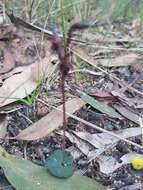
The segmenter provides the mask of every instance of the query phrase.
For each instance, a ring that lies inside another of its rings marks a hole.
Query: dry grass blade
[[[57,111],[60,110],[62,110],[62,105],[57,108],[58,110],[54,110],[52,111],[47,115],[35,123],[31,126],[27,128],[21,132],[20,132],[18,136],[15,137],[16,139],[21,140],[36,140],[45,137],[54,130],[61,126],[63,121],[62,114],[62,112]],[[66,104],[67,112],[71,114],[71,115],[76,111],[80,109],[85,103],[79,98],[74,98],[74,99],[67,101]],[[69,117],[68,114],[67,117]]]

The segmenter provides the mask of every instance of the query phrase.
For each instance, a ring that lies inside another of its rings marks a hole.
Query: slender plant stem
[[[67,39],[66,31],[65,22],[64,11],[63,6],[64,8],[64,1],[62,0],[60,2],[61,16],[61,20],[62,32],[63,36],[64,48],[66,52],[66,37]]]
[[[62,97],[63,111],[63,136],[62,143],[61,147],[64,152],[65,146],[66,142],[65,144],[65,138],[66,124],[66,113],[65,98],[65,77],[63,73],[61,73],[61,89]]]

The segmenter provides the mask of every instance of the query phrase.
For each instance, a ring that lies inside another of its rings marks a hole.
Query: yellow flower
[[[133,158],[131,162],[132,166],[135,170],[139,170],[143,169],[143,161],[139,156],[138,158],[137,156]]]

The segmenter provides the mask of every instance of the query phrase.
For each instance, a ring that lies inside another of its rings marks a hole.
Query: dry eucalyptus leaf
[[[36,88],[38,83],[38,79],[40,79],[43,77],[48,78],[46,77],[50,76],[53,68],[53,64],[50,62],[49,58],[43,58],[45,59],[41,59],[40,66],[39,68],[39,62],[37,61],[29,66],[23,67],[23,71],[21,73],[16,73],[5,80],[2,87],[0,87],[0,107],[4,106],[10,103],[14,102],[19,99],[23,98],[30,94]],[[13,69],[13,73],[15,73],[14,70],[17,72],[18,68]],[[40,76],[40,78],[37,77]],[[37,69],[40,68],[39,70]]]
[[[115,146],[117,142],[121,140],[117,138],[106,133],[100,133],[92,134],[85,132],[73,132],[75,135],[91,144],[92,145],[97,148],[104,148],[104,147],[115,143]],[[140,127],[136,127],[134,128],[129,128],[117,131],[115,134],[117,134],[123,138],[127,138],[136,136],[141,135],[142,131]]]
[[[86,61],[90,64],[94,66],[100,64],[104,66],[110,67],[114,67],[125,66],[130,65],[136,63],[137,60],[141,59],[139,55],[134,53],[130,53],[126,55],[119,56],[115,58],[111,59],[103,59],[95,60],[86,54],[81,48],[77,46],[73,46],[73,50],[80,56],[80,58]]]
[[[65,150],[68,151],[69,151],[73,157],[74,159],[74,160],[79,158],[82,154],[75,146],[71,146]]]
[[[20,132],[18,136],[15,137],[16,139],[21,140],[36,140],[45,137],[54,130],[59,128],[62,124],[63,120],[63,114],[61,111],[57,110],[53,110],[47,115],[42,118],[31,126]],[[85,103],[79,98],[73,98],[75,99],[68,100],[66,103],[66,112],[72,114],[81,108]],[[64,105],[62,105],[57,108],[61,110],[62,110],[62,106]],[[68,119],[68,116],[67,117]]]
[[[3,39],[12,39],[16,33],[16,27],[15,26],[11,24],[6,24],[8,25],[2,25],[0,28],[0,37],[1,41]]]
[[[7,123],[8,125],[7,120],[7,116],[3,114],[1,115],[0,116],[0,138],[4,138],[7,132]]]
[[[35,89],[37,85],[36,82],[34,82],[31,76],[31,66],[27,67],[23,72],[12,76],[6,80],[4,82],[2,87],[0,87],[0,107],[4,106],[10,103],[14,102],[19,99],[22,98],[23,98],[29,94]]]
[[[0,114],[6,114],[10,113],[15,112],[18,110],[22,109],[23,107],[23,105],[17,105],[17,103],[13,103],[9,104],[5,106],[0,108]]]
[[[15,67],[15,60],[13,55],[10,49],[6,48],[5,47],[3,54],[4,52],[4,59],[3,68],[0,69],[0,74],[7,73],[8,72]]]
[[[100,64],[107,67],[115,67],[126,66],[131,65],[135,63],[136,63],[137,59],[138,61],[140,57],[138,54],[132,53],[127,53],[129,54],[119,56],[112,59],[99,59],[98,64]]]
[[[73,134],[68,132],[66,132],[65,135],[69,140],[69,141],[75,145],[83,154],[87,156],[90,151],[91,147],[92,146],[81,139],[77,137]],[[61,131],[59,132],[58,133],[58,134],[63,135],[63,132]]]
[[[113,107],[121,114],[126,118],[132,121],[137,124],[141,124],[139,122],[139,115],[138,115],[125,107],[118,105],[114,105]]]
[[[121,162],[118,161],[118,160],[111,156],[103,156],[99,158],[101,159],[97,159],[97,163],[98,162],[100,167],[100,171],[105,174],[113,173],[114,171],[124,165],[129,164],[130,164],[133,158],[135,157],[139,157],[143,159],[143,155],[142,154],[138,154],[134,152],[132,152],[127,154],[126,154],[120,158]]]

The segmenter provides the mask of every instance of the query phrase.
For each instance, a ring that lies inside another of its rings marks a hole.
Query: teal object
[[[67,178],[72,176],[73,174],[74,169],[73,164],[73,158],[71,154],[70,153],[70,152],[62,150],[55,150],[45,162],[45,166],[49,171],[52,175],[60,178]]]

